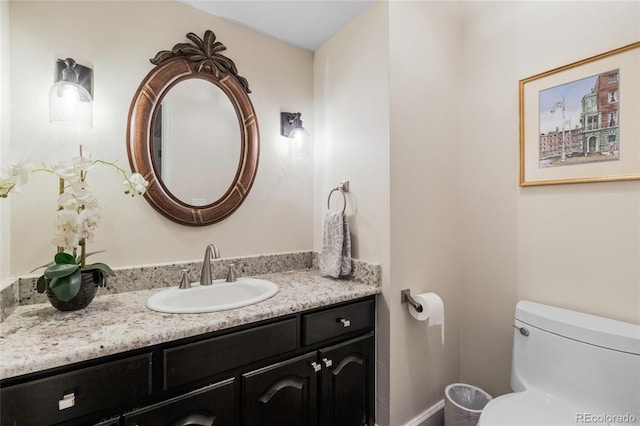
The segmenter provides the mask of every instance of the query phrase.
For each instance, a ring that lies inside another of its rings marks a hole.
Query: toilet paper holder
[[[424,310],[423,309],[422,305],[412,298],[410,289],[405,289],[401,291],[401,302],[402,304],[407,303],[411,304],[416,310],[416,311],[420,313]]]

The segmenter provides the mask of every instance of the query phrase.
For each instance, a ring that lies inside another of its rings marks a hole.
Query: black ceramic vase
[[[98,287],[102,280],[102,275],[100,269],[81,271],[81,285],[77,294],[71,299],[67,301],[61,301],[49,287],[49,281],[47,278],[46,287],[46,293],[52,306],[61,311],[71,311],[85,308],[91,303],[95,296]]]

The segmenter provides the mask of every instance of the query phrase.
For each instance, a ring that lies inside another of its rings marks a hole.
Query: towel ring
[[[337,187],[338,188],[333,188],[329,194],[328,198],[327,205],[328,210],[330,210],[330,200],[333,193],[333,192],[338,191],[342,194],[343,198],[343,203],[344,203],[342,211],[343,214],[345,212],[347,203],[346,196],[344,192],[341,188]]]

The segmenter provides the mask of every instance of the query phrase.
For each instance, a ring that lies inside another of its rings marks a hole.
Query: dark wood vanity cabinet
[[[375,298],[366,298],[239,327],[88,362],[0,382],[0,425],[21,425],[178,426],[196,425],[221,426],[374,426],[375,322]]]

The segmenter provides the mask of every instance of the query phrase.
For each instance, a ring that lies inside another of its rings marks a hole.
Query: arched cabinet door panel
[[[374,335],[368,335],[328,348],[321,350],[319,357],[323,365],[321,380],[320,421],[320,426],[357,426],[372,425],[374,406]]]
[[[248,426],[317,426],[317,401],[319,366],[316,360],[318,355],[314,352],[284,362],[275,364],[243,375],[243,425]]]

